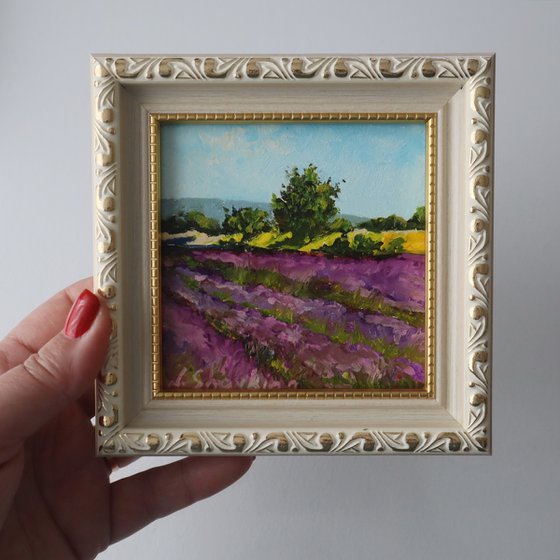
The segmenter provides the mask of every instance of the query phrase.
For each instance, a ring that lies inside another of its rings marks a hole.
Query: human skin
[[[109,312],[91,293],[80,296],[87,289],[91,289],[91,278],[79,282],[58,293],[23,320],[0,344],[0,558],[5,559],[27,559],[56,560],[93,558],[110,545],[130,535],[155,520],[194,503],[224,489],[243,475],[252,463],[252,457],[191,457],[110,483],[110,471],[131,461],[111,461],[95,456],[94,429],[90,420],[94,412],[93,383],[103,363],[111,327]],[[80,303],[71,310],[78,298]]]

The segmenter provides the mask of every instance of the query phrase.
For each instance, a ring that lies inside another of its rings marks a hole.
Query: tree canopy
[[[230,234],[240,233],[250,235],[255,235],[272,229],[272,225],[269,218],[269,214],[265,210],[249,207],[238,208],[232,207],[231,211],[224,207],[225,215],[222,225],[223,233]]]
[[[291,232],[295,241],[300,241],[313,238],[321,235],[328,231],[329,225],[339,211],[335,204],[341,189],[338,183],[333,184],[330,177],[325,181],[320,178],[315,165],[311,164],[300,173],[297,167],[287,172],[287,184],[282,186],[279,196],[272,194],[272,210],[278,229],[282,232]]]

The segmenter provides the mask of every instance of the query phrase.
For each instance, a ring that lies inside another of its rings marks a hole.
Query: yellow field
[[[402,231],[388,231],[379,233],[371,232],[365,229],[356,229],[345,234],[349,242],[353,246],[355,237],[359,235],[364,236],[374,241],[381,241],[386,249],[390,242],[396,238],[400,237],[404,239],[403,248],[405,252],[415,254],[425,254],[425,232],[416,230]],[[209,246],[218,244],[222,242],[235,242],[239,243],[243,241],[243,234],[239,233],[230,235],[209,236],[204,233],[198,232],[193,230],[185,233],[175,234],[162,233],[162,241],[185,237],[191,237],[195,245]],[[292,239],[292,232],[282,234],[274,230],[268,232],[264,232],[246,241],[247,245],[257,248],[267,248],[271,246]],[[322,247],[331,247],[335,241],[344,235],[340,232],[334,232],[322,237],[314,239],[298,249],[306,254],[314,251],[320,251]]]
[[[404,239],[403,247],[405,252],[415,254],[425,254],[425,231],[419,230],[395,231],[389,231],[378,233],[373,232],[363,229],[357,229],[348,233],[347,237],[352,244],[356,235],[362,235],[375,241],[382,241],[384,249],[394,239],[400,237]]]
[[[425,254],[426,246],[425,231],[410,230],[412,231],[392,231],[384,232],[381,234],[383,242],[385,246],[397,237],[402,237],[404,240],[403,248],[407,253],[420,254]]]
[[[400,237],[404,239],[403,247],[405,252],[415,254],[425,254],[425,232],[416,230],[402,231],[389,231],[378,233],[371,232],[364,229],[356,229],[346,234],[350,244],[353,244],[356,235],[362,235],[375,241],[382,241],[384,249],[394,239]],[[292,237],[291,233],[281,234],[274,231],[262,233],[247,242],[252,247],[266,248],[273,244],[284,241]],[[299,251],[307,253],[319,250],[323,247],[329,247],[338,239],[344,235],[340,232],[336,232],[314,239],[305,245],[299,248]]]

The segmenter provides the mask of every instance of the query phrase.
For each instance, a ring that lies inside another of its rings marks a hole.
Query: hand
[[[89,419],[93,416],[93,382],[103,363],[111,326],[108,311],[86,287],[92,287],[89,280],[80,282],[61,292],[37,309],[0,343],[0,558],[5,559],[63,560],[69,558],[91,558],[111,544],[133,533],[153,521],[222,490],[243,475],[251,464],[251,458],[190,458],[134,475],[110,484],[110,470],[119,465],[94,456],[94,430]]]

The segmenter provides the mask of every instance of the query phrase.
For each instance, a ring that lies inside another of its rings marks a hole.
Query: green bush
[[[264,210],[248,207],[238,208],[232,207],[231,211],[224,207],[225,217],[222,224],[222,229],[224,233],[229,234],[242,233],[244,236],[251,237],[266,231],[270,231],[272,227],[268,212]]]
[[[369,237],[364,235],[359,234],[354,237],[353,242],[351,246],[351,250],[354,256],[371,256],[377,254],[381,251],[382,241],[378,241],[374,240]]]
[[[342,236],[334,241],[330,246],[324,245],[326,246],[321,247],[319,251],[324,254],[331,256],[352,256],[349,242],[346,236]]]
[[[390,241],[385,248],[382,249],[382,254],[389,256],[400,254],[404,253],[404,244],[405,240],[401,237],[397,237]]]
[[[353,230],[354,226],[349,220],[341,217],[340,217],[333,220],[328,226],[328,232],[340,232],[345,234]]]
[[[379,232],[395,230],[405,230],[409,229],[407,220],[397,215],[393,214],[389,216],[383,217],[373,218],[359,224],[359,227],[366,229],[369,231],[380,233]]]
[[[325,246],[321,247],[320,252],[332,256],[343,256],[355,258],[372,257],[381,258],[394,256],[404,253],[404,240],[401,236],[392,240],[384,247],[382,241],[372,239],[366,235],[356,234],[350,244],[347,236],[343,236],[339,238],[330,246]]]
[[[322,253],[333,256],[346,256],[356,258],[375,256],[381,252],[382,241],[376,241],[364,235],[358,234],[354,238],[351,244],[347,237],[343,236],[339,238],[330,246],[325,246],[320,249]]]

